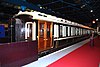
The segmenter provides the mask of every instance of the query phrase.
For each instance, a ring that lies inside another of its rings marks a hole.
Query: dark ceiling
[[[15,7],[14,9],[14,5],[6,3],[7,2],[0,1],[0,21],[4,23],[7,23],[11,17],[17,13],[18,13],[19,10]]]
[[[100,0],[27,0],[25,1],[27,2],[37,6],[42,10],[51,12],[50,14],[63,18],[76,22],[78,22],[78,23],[86,25],[91,26],[93,20],[99,19],[97,22],[98,22],[100,21]],[[3,18],[1,19],[0,20],[10,17],[19,11],[19,9],[15,7],[12,7],[14,8],[11,7],[15,5],[9,5],[5,4],[2,0],[0,3],[0,18]],[[92,10],[93,12],[90,11]],[[24,0],[22,0],[24,1],[26,0]]]
[[[50,10],[55,13],[58,14],[60,15],[58,16],[74,21],[85,25],[89,25],[88,26],[92,23],[93,20],[100,19],[100,0],[26,0],[29,2],[38,6],[43,9]],[[93,12],[90,11],[93,10]]]

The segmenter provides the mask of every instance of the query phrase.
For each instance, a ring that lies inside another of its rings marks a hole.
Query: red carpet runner
[[[47,66],[48,67],[99,67],[100,59],[100,39],[96,38],[94,42],[95,43],[94,47],[92,47],[90,46],[90,42],[87,43],[81,47],[72,52],[67,55],[63,57],[57,61]]]

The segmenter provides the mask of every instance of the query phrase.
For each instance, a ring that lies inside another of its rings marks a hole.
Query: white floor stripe
[[[54,62],[66,55],[76,49],[80,47],[89,41],[89,39],[88,39],[86,40],[85,40],[81,42],[75,44],[66,48],[60,50],[50,54],[40,58],[36,61],[24,66],[21,67],[45,67]]]

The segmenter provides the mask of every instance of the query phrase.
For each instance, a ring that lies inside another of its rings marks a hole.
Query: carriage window
[[[83,32],[83,28],[82,31],[82,36],[84,33]]]
[[[60,37],[63,37],[63,25],[60,25]]]
[[[80,34],[80,27],[79,29],[79,36]]]
[[[71,34],[71,27],[68,26],[68,36],[72,35]]]
[[[74,27],[71,27],[71,36],[75,35],[74,34]]]
[[[76,28],[76,35],[79,35],[79,30],[80,29]]]
[[[66,37],[66,26],[63,26],[63,37]]]
[[[83,36],[85,34],[85,30],[83,28]]]
[[[47,37],[50,37],[50,26],[51,25],[47,24],[47,31],[46,29],[47,33]]]
[[[59,26],[55,24],[54,25],[54,38],[59,37]]]
[[[75,35],[75,31],[76,31],[75,27],[73,27],[73,37]]]
[[[60,37],[66,37],[67,32],[66,28],[67,30],[66,26],[60,25]]]
[[[25,24],[21,22],[21,20],[20,19],[16,19],[15,30],[15,34],[16,32],[15,36],[15,40],[16,42],[20,41],[24,41],[25,40],[24,36],[25,38]]]
[[[68,36],[68,27],[66,27],[66,36]]]
[[[71,36],[74,36],[75,34],[75,27],[71,27]]]
[[[82,34],[82,28],[81,30],[81,36]]]
[[[90,34],[90,30],[88,30],[88,34]]]
[[[74,27],[74,35],[76,35],[76,27]]]
[[[40,37],[43,37],[44,35],[44,23],[40,23]]]
[[[35,35],[36,31],[36,23],[34,22],[35,23],[31,22],[26,22],[25,27],[25,37],[26,41],[31,41],[36,40],[36,33]]]

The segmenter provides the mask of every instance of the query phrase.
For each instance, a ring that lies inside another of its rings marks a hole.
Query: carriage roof
[[[87,26],[74,22],[72,22],[68,20],[66,20],[62,18],[58,18],[58,17],[47,14],[35,11],[33,12],[23,11],[25,12],[20,11],[19,13],[13,16],[14,17],[22,15],[28,15],[32,16],[32,19],[42,20],[52,22],[65,24],[73,26],[82,27],[83,28],[92,29],[94,29]]]

